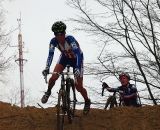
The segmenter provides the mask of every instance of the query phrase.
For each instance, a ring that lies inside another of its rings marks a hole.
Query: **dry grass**
[[[76,110],[76,116],[72,124],[68,124],[67,120],[66,119],[65,126],[65,130],[160,130],[160,106],[144,106],[146,107],[138,108],[126,107],[120,108],[116,108],[109,110],[91,109],[90,113],[86,116],[83,115],[81,110]],[[9,104],[0,102],[0,130],[56,130],[56,109],[54,108],[48,108],[44,110],[44,109],[32,107],[20,108],[16,106],[12,106]]]

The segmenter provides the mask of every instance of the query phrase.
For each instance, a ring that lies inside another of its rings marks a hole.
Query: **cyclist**
[[[112,88],[108,86],[105,82],[103,82],[102,87],[103,87],[102,91],[102,95],[103,97],[103,93],[105,88],[110,92],[120,91],[120,100],[123,101],[125,106],[133,106],[137,107],[140,106],[138,102],[138,99],[137,90],[135,86],[136,85],[130,84],[129,80],[130,82],[130,75],[127,73],[123,72],[119,75],[119,79],[121,83],[121,84],[122,85],[117,88]]]
[[[88,97],[86,89],[83,86],[83,53],[81,49],[80,48],[79,44],[76,39],[72,36],[70,35],[66,35],[66,24],[61,21],[56,21],[52,26],[51,30],[54,32],[54,36],[51,40],[49,46],[49,52],[47,60],[47,63],[45,68],[42,72],[43,75],[45,76],[50,73],[49,72],[52,61],[54,54],[55,48],[57,48],[60,50],[61,54],[57,63],[53,71],[59,73],[63,71],[65,69],[66,65],[69,65],[74,68],[73,69],[74,77],[76,82],[75,83],[76,88],[78,92],[80,92],[83,97],[85,101],[84,110],[84,112],[88,112],[89,111],[91,102],[89,98]],[[53,73],[50,79],[49,78],[48,88],[41,100],[42,103],[46,103],[47,102],[49,97],[51,94],[51,90],[59,76],[58,75]]]

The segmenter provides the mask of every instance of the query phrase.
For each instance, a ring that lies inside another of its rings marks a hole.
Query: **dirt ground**
[[[110,109],[112,110],[93,109],[92,108],[90,112],[87,116],[83,115],[81,110],[76,110],[76,116],[72,124],[68,124],[68,123],[66,119],[65,126],[65,130],[160,130],[160,106],[143,106],[145,107],[137,108],[125,107]],[[10,104],[6,103],[0,102],[0,130],[56,130],[56,110],[55,108],[51,108],[41,109],[43,108],[30,107],[20,108],[16,106],[11,106]]]

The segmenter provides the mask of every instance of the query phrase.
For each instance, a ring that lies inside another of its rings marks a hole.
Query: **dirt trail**
[[[160,130],[160,106],[144,106],[146,107],[138,108],[130,108],[126,107],[120,108],[115,108],[111,110],[91,109],[89,115],[85,116],[83,115],[81,110],[76,110],[76,116],[73,123],[69,125],[66,121],[65,124],[65,130]],[[20,108],[16,106],[10,106],[12,105],[6,103],[0,102],[0,130],[56,130],[56,109],[54,108],[49,108],[45,109],[32,107]]]

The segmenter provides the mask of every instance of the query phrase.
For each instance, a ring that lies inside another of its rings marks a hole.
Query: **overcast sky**
[[[22,26],[22,37],[24,44],[25,42],[24,51],[27,53],[24,53],[24,59],[28,60],[24,66],[24,82],[25,92],[27,90],[30,101],[27,102],[40,102],[40,98],[42,97],[43,93],[47,88],[47,86],[44,81],[43,77],[41,73],[45,66],[48,54],[48,48],[50,40],[53,36],[51,29],[53,22],[60,20],[64,21],[71,17],[73,17],[76,15],[75,10],[66,5],[65,0],[59,0],[55,1],[51,0],[14,0],[5,3],[4,6],[6,10],[6,25],[9,31],[15,29],[18,25],[17,19],[20,18],[20,14],[21,12]],[[75,25],[68,22],[66,22],[67,26],[67,34],[70,34],[74,36],[80,44],[81,47],[84,53],[85,58],[84,63],[91,63],[97,59],[98,49],[96,49],[96,45],[93,45],[92,38],[88,38],[86,34],[81,33],[73,31]],[[19,90],[19,69],[17,64],[13,62],[13,66],[9,73],[9,78],[8,87],[10,87],[10,91],[8,88],[2,90],[3,94],[9,93],[5,100],[9,100],[11,92],[15,92],[15,88]],[[17,45],[18,30],[12,33],[11,38],[11,45]],[[90,86],[94,84],[94,81],[91,82],[89,76],[85,76],[84,83],[85,85]],[[59,56],[59,52],[60,51],[56,50],[52,64],[51,71],[54,66]],[[11,53],[17,53],[17,59],[18,57],[18,48],[14,47],[9,49]],[[57,96],[56,92],[56,85],[54,89],[55,97]],[[93,95],[89,94],[90,98]]]

